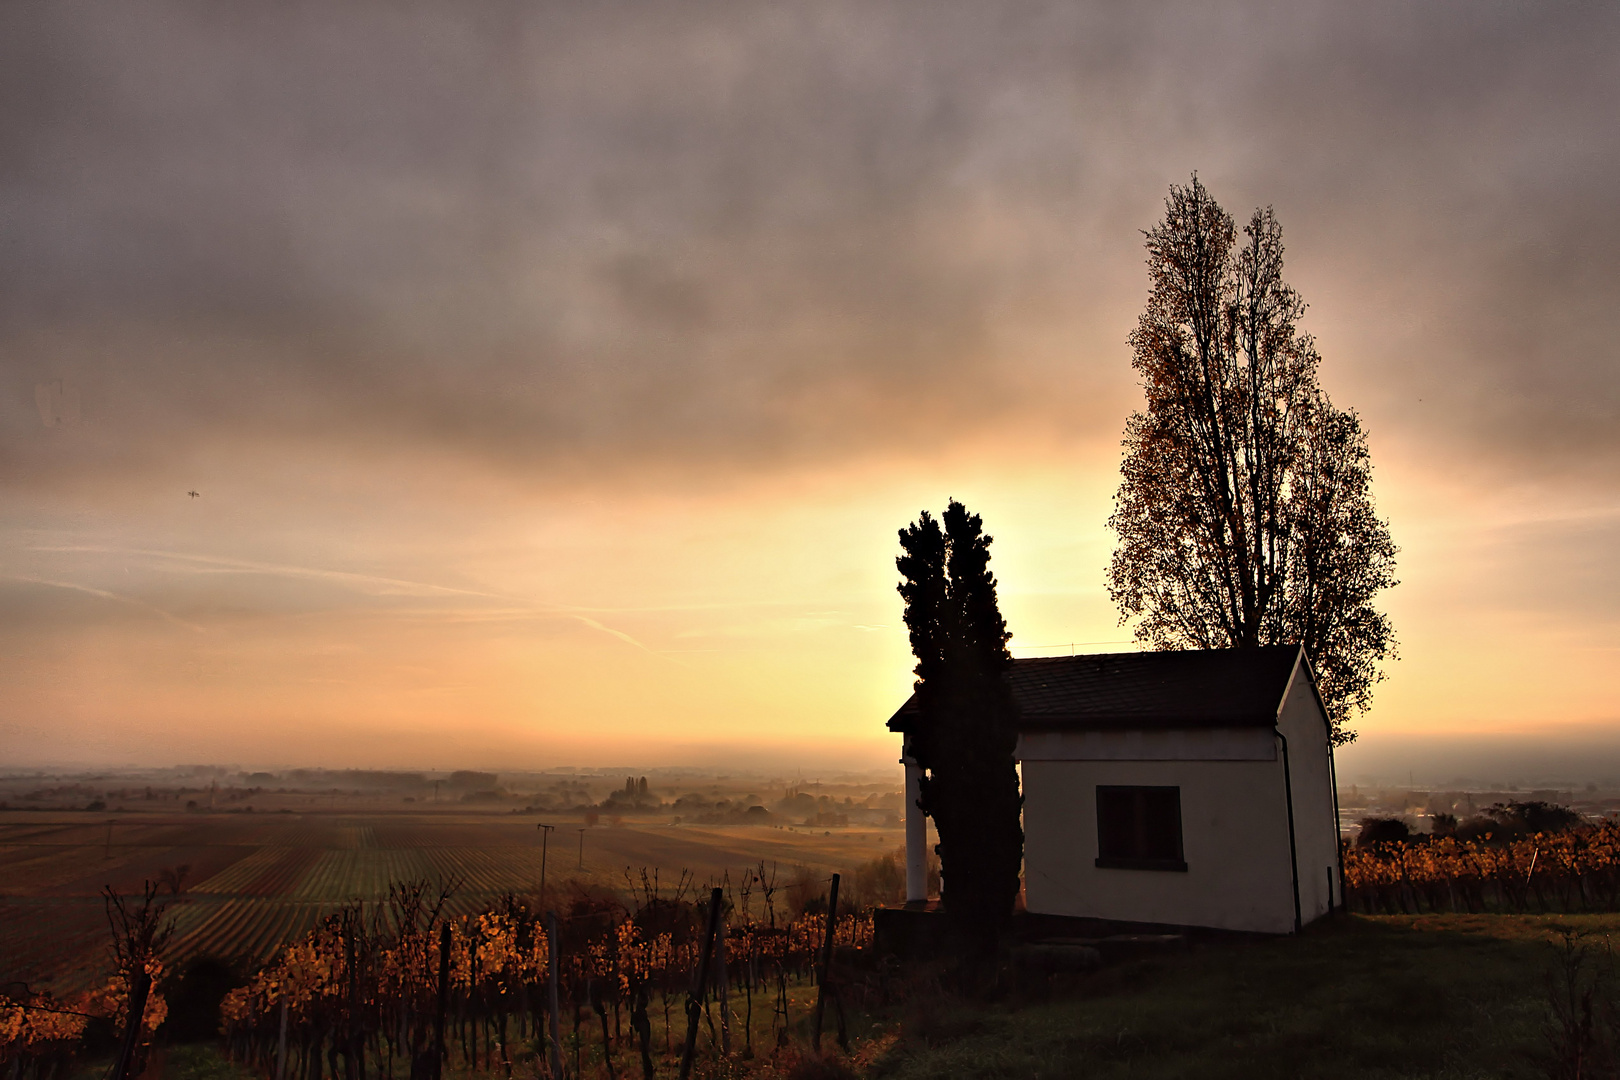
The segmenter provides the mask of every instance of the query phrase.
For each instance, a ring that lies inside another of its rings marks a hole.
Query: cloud
[[[216,716],[302,721],[313,736],[417,717],[423,747],[471,715],[523,729],[584,725],[608,740],[653,727],[864,731],[911,682],[892,589],[893,528],[954,493],[994,521],[1005,607],[1030,651],[1124,647],[1099,583],[1119,432],[1138,399],[1126,341],[1148,291],[1140,235],[1194,169],[1234,216],[1275,205],[1335,402],[1363,412],[1407,583],[1389,596],[1405,648],[1372,719],[1432,726],[1464,715],[1605,717],[1613,680],[1575,649],[1611,650],[1615,486],[1620,462],[1618,142],[1604,136],[1620,106],[1620,8],[1473,2],[1075,4],[1043,0],[840,0],[795,4],[284,3],[234,8],[155,0],[114,6],[0,4],[0,528],[10,577],[0,595],[19,675],[7,701],[43,747],[149,715],[182,744]]]
[[[1606,51],[1617,16],[1602,6],[1429,5],[1086,8],[1046,3],[588,6],[286,5],[247,11],[157,2],[105,11],[62,5],[12,5],[3,17],[0,207],[4,449],[39,479],[156,468],[212,447],[438,448],[501,468],[632,468],[649,461],[767,468],[1032,423],[1111,440],[1131,396],[1123,341],[1144,293],[1137,231],[1152,223],[1166,185],[1198,168],[1233,212],[1276,202],[1317,318],[1342,331],[1328,357],[1379,415],[1512,459],[1613,463],[1616,408],[1614,281],[1613,141],[1593,138],[1620,102]],[[33,388],[65,377],[80,385],[90,433],[53,441],[34,415]]]

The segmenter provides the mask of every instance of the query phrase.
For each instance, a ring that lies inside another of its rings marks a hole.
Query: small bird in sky
[[[200,497],[200,493],[195,490],[191,490],[187,492],[189,497],[194,499]]]

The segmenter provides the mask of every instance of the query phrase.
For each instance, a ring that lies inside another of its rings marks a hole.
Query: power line
[[[1009,645],[1009,650],[1056,649],[1069,648],[1072,656],[1074,649],[1084,646],[1119,644],[1140,644],[1133,639],[1116,639],[1108,640],[1044,644],[1031,644]]]

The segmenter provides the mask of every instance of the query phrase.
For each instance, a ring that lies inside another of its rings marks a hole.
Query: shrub
[[[856,870],[850,898],[857,907],[866,907],[897,903],[903,901],[905,896],[906,880],[902,854],[890,853],[880,856],[860,865]]]
[[[858,1080],[858,1074],[843,1060],[835,1056],[820,1057],[807,1054],[797,1058],[785,1071],[786,1080]]]
[[[1356,841],[1357,847],[1367,847],[1381,843],[1405,843],[1411,838],[1411,830],[1405,821],[1399,818],[1364,817],[1359,821],[1360,829]]]
[[[205,955],[190,960],[180,970],[173,989],[170,993],[169,1010],[165,1029],[171,1042],[209,1042],[217,1037],[220,1029],[220,1004],[226,993],[247,982],[227,960]]]
[[[1498,841],[1509,841],[1540,833],[1553,834],[1567,832],[1580,827],[1584,822],[1580,814],[1567,807],[1538,800],[1528,800],[1493,804],[1477,815],[1466,820],[1457,827],[1456,834],[1461,839],[1479,840],[1489,836]]]

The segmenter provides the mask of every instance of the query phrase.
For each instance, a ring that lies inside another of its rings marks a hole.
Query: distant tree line
[[[1587,823],[1579,813],[1568,807],[1539,800],[1499,802],[1461,821],[1453,814],[1441,813],[1433,815],[1431,833],[1415,833],[1403,818],[1370,816],[1361,819],[1356,844],[1362,848],[1387,843],[1421,842],[1427,839],[1452,837],[1460,840],[1505,842],[1537,834],[1564,833]]]

